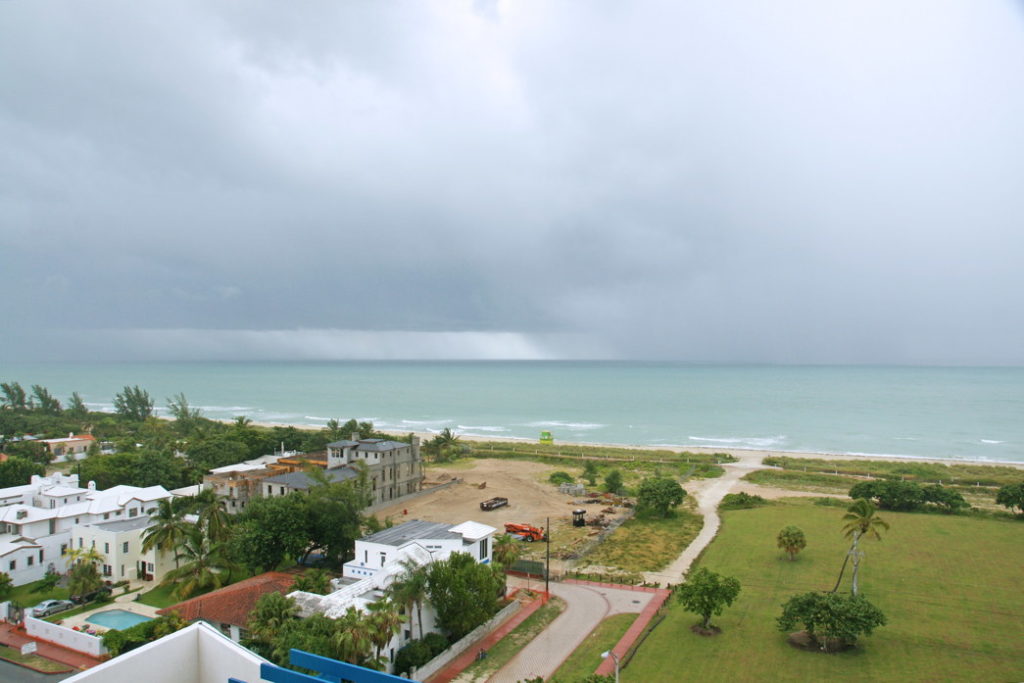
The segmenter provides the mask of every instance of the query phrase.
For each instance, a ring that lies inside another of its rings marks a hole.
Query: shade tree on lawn
[[[721,575],[706,568],[702,567],[687,575],[685,582],[675,588],[676,597],[686,610],[700,615],[702,619],[700,627],[705,630],[712,628],[710,622],[711,615],[720,616],[724,608],[731,605],[739,594],[741,589],[739,581],[735,578]]]

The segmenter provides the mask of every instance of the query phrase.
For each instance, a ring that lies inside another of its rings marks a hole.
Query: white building
[[[458,525],[412,520],[355,541],[356,559],[344,565],[343,578],[332,581],[335,591],[325,596],[299,591],[290,594],[300,606],[300,616],[309,616],[319,612],[330,618],[341,618],[350,606],[366,612],[370,605],[383,597],[388,586],[405,571],[404,563],[410,561],[421,567],[437,560],[445,559],[454,552],[468,553],[480,563],[490,563],[493,544],[491,540],[497,529],[471,520]],[[397,651],[413,638],[413,627],[410,620],[381,653],[387,657],[390,672]],[[422,609],[424,633],[436,630],[436,612],[427,602]],[[421,625],[417,622],[415,631],[419,633]]]
[[[49,477],[34,476],[29,485],[0,489],[0,570],[8,574],[16,586],[42,579],[48,570],[61,573],[67,570],[65,554],[71,547],[85,547],[87,537],[73,533],[76,527],[121,520],[146,519],[156,509],[158,500],[171,496],[162,486],[146,487],[119,486],[98,492],[91,481],[87,488],[78,487],[78,475],[57,475]],[[89,547],[95,539],[89,536]]]
[[[173,554],[160,551],[154,547],[144,553],[142,539],[151,522],[148,515],[132,518],[78,525],[72,530],[72,546],[77,547],[93,547],[103,554],[104,560],[99,569],[104,579],[118,581],[126,579],[161,580],[167,572],[175,568]]]

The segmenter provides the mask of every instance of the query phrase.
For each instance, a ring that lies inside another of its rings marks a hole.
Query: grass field
[[[69,599],[69,591],[65,588],[56,587],[49,589],[44,589],[42,580],[31,583],[16,587],[11,592],[5,599],[16,602],[23,607],[31,607],[45,600],[52,599]]]
[[[1024,470],[1014,467],[985,464],[933,463],[911,461],[845,460],[798,458],[786,456],[772,456],[764,459],[764,464],[780,467],[787,470],[879,477],[892,476],[924,483],[937,483],[995,487],[1024,481]]]
[[[759,470],[746,474],[743,478],[751,483],[799,491],[806,491],[826,493],[839,493],[846,495],[852,486],[864,480],[841,475],[836,476],[830,473],[770,470]]]
[[[601,662],[601,654],[614,647],[637,618],[638,614],[631,613],[614,615],[601,622],[559,668],[551,678],[552,682],[563,682],[570,683],[584,678],[595,671]]]
[[[794,650],[774,625],[782,603],[795,593],[832,588],[847,545],[840,533],[842,508],[816,506],[812,502],[788,499],[769,507],[725,512],[721,533],[700,559],[700,565],[739,578],[743,591],[734,605],[712,621],[725,631],[718,637],[704,638],[689,631],[698,618],[673,604],[665,620],[652,632],[623,673],[623,681],[674,681],[685,670],[688,680],[717,681],[777,680],[782,681],[1024,681],[1024,640],[1020,623],[1024,597],[1020,584],[1024,553],[1024,522],[984,518],[894,513],[880,514],[893,526],[881,542],[865,541],[866,556],[861,567],[862,593],[883,610],[890,622],[862,640],[854,650],[833,656]],[[793,563],[774,547],[777,530],[791,523],[804,529],[809,544]]]
[[[587,564],[617,568],[629,572],[656,571],[664,567],[679,555],[699,533],[703,522],[702,517],[689,509],[678,508],[674,517],[663,519],[634,518],[626,522],[581,561],[578,569],[585,570]]]
[[[60,673],[72,671],[73,669],[67,665],[46,659],[36,654],[22,655],[18,649],[12,648],[5,646],[0,646],[0,658],[12,662],[12,663],[25,665],[39,671],[49,673]]]

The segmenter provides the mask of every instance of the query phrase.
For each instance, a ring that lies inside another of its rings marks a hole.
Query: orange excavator
[[[513,523],[505,523],[505,532],[511,535],[516,536],[527,542],[542,541],[546,541],[547,539],[544,529],[525,524]]]

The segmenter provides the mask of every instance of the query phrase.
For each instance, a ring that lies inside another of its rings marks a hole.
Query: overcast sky
[[[111,358],[634,358],[758,362],[1024,363],[1024,4],[1014,0],[856,0],[726,0],[646,2],[373,2],[2,0],[0,15],[0,359]]]

